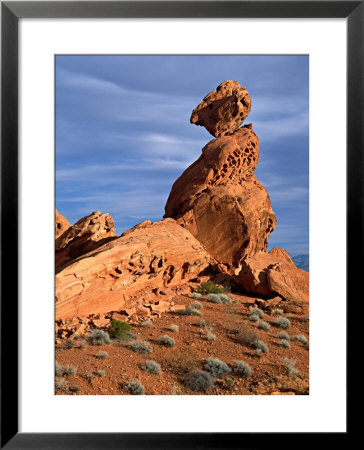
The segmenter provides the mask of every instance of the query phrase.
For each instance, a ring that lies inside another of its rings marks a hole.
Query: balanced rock
[[[66,218],[59,213],[57,209],[55,209],[55,237],[56,239],[61,235],[68,229],[72,226],[71,225]]]
[[[245,258],[242,262],[242,268],[239,276],[244,290],[248,293],[268,298],[272,298],[278,295],[284,299],[291,302],[308,302],[309,298],[309,273],[296,267],[294,263],[290,262],[285,259],[280,259],[266,252],[259,252],[253,256]]]
[[[68,229],[56,239],[55,246],[56,251],[55,260],[55,267],[57,268],[74,259],[98,247],[111,239],[116,238],[115,228],[113,220],[109,214],[102,214],[98,211],[92,212],[92,214],[81,219]]]
[[[241,86],[237,81],[226,80],[222,83],[213,91],[206,95],[202,102],[193,110],[190,120],[191,123],[205,127],[213,136],[218,137],[234,131],[240,126],[250,113],[251,107],[251,98],[246,88]]]
[[[135,306],[136,302],[144,297],[150,299],[160,288],[179,286],[207,271],[215,262],[198,241],[188,232],[171,219],[168,219],[135,229],[131,233],[112,240],[98,248],[78,258],[60,269],[56,276],[56,319],[115,311],[119,311]]]
[[[275,228],[276,220],[267,191],[254,175],[259,159],[259,141],[253,130],[251,125],[246,125],[230,135],[220,137],[209,142],[202,150],[202,154],[174,183],[165,208],[165,217],[172,217],[182,226],[189,230],[206,248],[216,260],[228,266],[239,267],[241,259],[267,249],[269,235]]]

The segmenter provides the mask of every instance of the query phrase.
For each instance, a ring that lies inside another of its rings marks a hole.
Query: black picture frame
[[[190,448],[200,449],[257,448],[265,441],[272,446],[274,435],[269,433],[64,433],[18,433],[18,325],[16,321],[18,313],[18,181],[18,23],[20,18],[347,18],[347,24],[347,209],[347,303],[357,295],[357,283],[363,276],[363,228],[364,198],[363,194],[364,108],[364,1],[256,1],[95,1],[89,2],[1,1],[1,218],[1,430],[1,448],[12,449],[64,449],[68,448],[89,449]],[[291,442],[298,437],[279,433],[280,447]],[[309,432],[300,435],[300,445],[307,443],[312,436]],[[338,433],[334,440],[348,439],[349,427],[347,433]],[[319,438],[316,432],[315,437],[316,446]],[[323,435],[326,445],[328,437]]]

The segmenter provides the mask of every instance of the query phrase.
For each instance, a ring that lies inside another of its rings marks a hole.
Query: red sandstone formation
[[[71,226],[67,219],[59,213],[57,209],[55,209],[55,237],[56,239],[62,234],[69,228],[71,227]]]
[[[239,129],[230,135],[221,137],[211,141],[203,148],[201,157],[187,169],[174,184],[165,207],[165,217],[171,217],[177,220],[179,224],[188,229],[206,248],[215,259],[228,266],[239,267],[242,258],[267,249],[269,235],[275,228],[276,220],[267,191],[254,175],[259,159],[259,141],[250,124]]]
[[[242,285],[247,293],[258,295],[264,297],[272,298],[278,295],[284,299],[291,302],[308,302],[309,298],[309,274],[305,271],[296,267],[292,262],[287,261],[287,259],[280,259],[273,255],[264,252],[260,252],[250,257],[245,258],[242,262],[242,269],[239,275]]]
[[[91,251],[108,241],[116,237],[115,229],[113,220],[109,214],[102,214],[95,210],[92,214],[81,219],[56,239],[55,246],[56,250],[55,263],[56,268],[57,268],[74,259],[81,255]]]
[[[270,255],[277,258],[288,262],[294,264],[294,263],[289,254],[286,250],[283,249],[278,247],[273,247],[269,252]]]
[[[56,319],[62,319],[112,311],[119,311],[124,308],[131,307],[147,293],[157,292],[161,289],[166,289],[182,285],[197,276],[215,262],[199,242],[186,230],[181,227],[172,219],[167,219],[162,221],[137,228],[123,236],[116,238],[92,251],[79,257],[60,270],[56,277]]]
[[[234,131],[239,127],[250,113],[251,105],[251,99],[246,88],[241,86],[237,81],[233,81],[227,80],[222,83],[213,91],[206,95],[202,102],[193,110],[190,120],[191,123],[205,127],[213,136],[218,137]]]

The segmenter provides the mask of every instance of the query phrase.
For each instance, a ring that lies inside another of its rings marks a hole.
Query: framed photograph
[[[229,448],[253,446],[264,440],[289,439],[289,433],[300,433],[304,441],[313,433],[338,433],[347,438],[347,301],[355,292],[360,269],[353,255],[362,249],[363,51],[364,2],[333,1],[245,2],[194,1],[34,2],[1,2],[2,63],[1,174],[1,444],[5,448],[104,448],[105,439],[109,448]],[[262,421],[262,411],[274,412]]]

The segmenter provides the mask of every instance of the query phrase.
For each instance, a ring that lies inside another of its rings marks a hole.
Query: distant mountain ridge
[[[307,254],[298,254],[300,255],[293,256],[292,259],[298,268],[302,269],[308,272],[309,270],[309,255]]]

